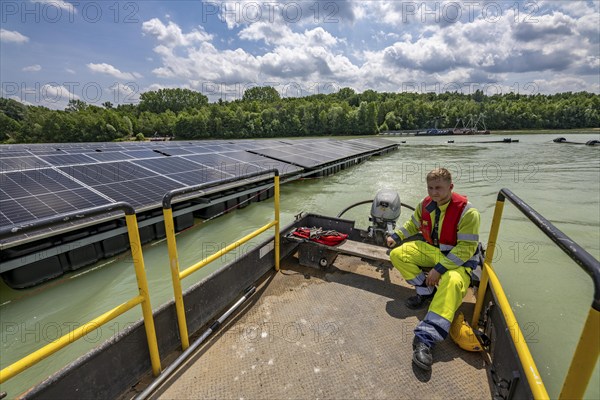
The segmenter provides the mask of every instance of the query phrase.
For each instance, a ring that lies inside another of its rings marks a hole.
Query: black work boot
[[[420,341],[415,337],[413,341],[413,363],[422,369],[427,371],[431,370],[433,359],[431,349],[428,345]]]
[[[434,290],[431,294],[427,295],[421,295],[417,294],[414,296],[410,297],[405,301],[405,305],[410,309],[420,309],[427,305],[433,298],[436,292],[437,288],[434,288]]]

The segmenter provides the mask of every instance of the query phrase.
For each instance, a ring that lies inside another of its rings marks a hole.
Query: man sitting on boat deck
[[[416,208],[413,217],[386,239],[389,247],[408,239],[390,252],[391,262],[407,282],[415,286],[416,295],[407,299],[406,306],[412,309],[419,309],[431,302],[428,312],[425,317],[414,330],[413,351],[413,362],[422,369],[430,370],[433,362],[432,349],[436,343],[445,339],[448,335],[455,312],[460,306],[470,284],[470,274],[478,263],[478,253],[480,218],[479,212],[468,202],[466,197],[452,192],[454,186],[450,172],[444,168],[437,168],[428,173],[427,178],[428,196]],[[423,237],[416,240],[409,238],[420,232]],[[423,272],[423,268],[433,268],[427,273]]]

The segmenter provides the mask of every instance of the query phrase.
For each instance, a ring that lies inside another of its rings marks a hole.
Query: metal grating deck
[[[232,320],[156,392],[153,398],[176,399],[192,398],[231,399],[283,399],[318,398],[343,399],[357,398],[384,399],[418,398],[423,399],[474,398],[491,398],[484,360],[480,354],[462,351],[449,339],[435,347],[433,371],[427,373],[412,365],[412,330],[427,310],[415,312],[403,306],[403,301],[414,293],[395,270],[371,265],[355,257],[339,256],[334,264],[325,272],[299,266],[293,257],[283,262],[281,272],[272,276],[259,288],[244,311]],[[462,308],[470,314],[475,298],[469,293]]]

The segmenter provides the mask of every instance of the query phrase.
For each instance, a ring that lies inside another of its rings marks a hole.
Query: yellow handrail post
[[[568,371],[560,394],[559,399],[579,399],[583,398],[597,362],[600,354],[600,311],[590,308],[583,330]]]
[[[189,336],[187,328],[181,283],[180,278],[179,264],[175,233],[174,220],[172,208],[164,208],[163,211],[166,235],[168,247],[170,271],[173,284],[174,297],[182,350],[186,350],[189,346]]]
[[[58,351],[103,325],[133,308],[144,301],[143,296],[136,296],[136,297],[118,306],[96,318],[73,330],[52,342],[10,365],[0,371],[0,383],[3,383]]]
[[[124,212],[128,231],[128,235],[138,288],[138,295],[64,335],[58,339],[24,357],[0,371],[0,384],[4,382],[79,339],[94,330],[135,307],[141,305],[144,320],[144,324],[151,362],[154,375],[158,375],[161,370],[160,358],[151,306],[137,219],[134,208],[126,202],[118,202],[69,213],[61,214],[38,220],[30,224],[10,227],[0,230],[0,237],[5,237],[16,232],[26,232],[93,216],[100,215],[118,210]]]
[[[495,251],[504,205],[504,201],[497,200],[490,230],[484,265],[482,268],[482,273],[476,302],[471,323],[471,326],[475,327],[478,326],[479,317],[482,309],[488,283],[488,272],[486,266],[491,266]]]
[[[180,272],[179,279],[183,279],[212,262],[231,251],[237,248],[248,241],[269,229],[275,225],[275,221],[273,221],[267,224],[233,243],[205,258],[193,265]]]
[[[497,276],[492,268],[486,262],[486,266],[490,283],[496,295],[499,307],[505,319],[509,333],[515,346],[518,356],[522,363],[525,376],[535,399],[550,399],[539,372],[528,347],[525,341],[524,336],[513,312],[509,302]]]
[[[274,178],[274,198],[275,228],[274,242],[275,264],[275,270],[279,272],[280,266],[280,210],[280,187],[279,176],[277,173]]]
[[[146,274],[142,251],[136,214],[128,214],[126,217],[132,257],[135,270],[139,293],[144,300],[141,304],[143,315],[145,328],[153,372],[155,376],[159,375],[161,370],[160,358],[150,300]]]
[[[181,339],[182,350],[189,348],[189,339],[181,281],[188,276],[232,250],[238,247],[272,227],[276,229],[274,242],[275,262],[275,269],[279,269],[280,244],[279,237],[279,201],[280,197],[279,180],[279,172],[275,169],[267,171],[274,174],[275,220],[269,223],[231,244],[185,269],[181,272],[178,257],[173,214],[172,207],[172,201],[174,196],[196,192],[205,188],[206,184],[184,187],[167,192],[163,197],[163,212],[169,257],[169,263],[173,287],[178,326]],[[261,172],[230,179],[231,182],[240,181],[243,179],[265,174]]]

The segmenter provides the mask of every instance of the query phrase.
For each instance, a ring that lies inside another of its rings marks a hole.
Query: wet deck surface
[[[283,261],[281,272],[266,280],[239,315],[231,320],[173,375],[152,397],[168,399],[201,398],[236,399],[363,398],[417,398],[424,399],[447,398],[491,398],[484,360],[480,354],[462,351],[449,338],[434,349],[433,371],[425,372],[412,365],[412,331],[427,310],[411,311],[402,304],[414,291],[395,270],[366,263],[355,257],[340,256],[325,272],[299,266],[294,258]],[[469,291],[462,309],[470,315],[475,299]]]

